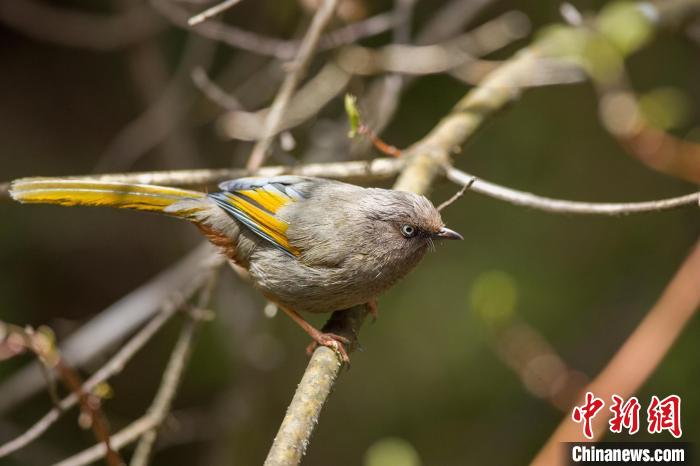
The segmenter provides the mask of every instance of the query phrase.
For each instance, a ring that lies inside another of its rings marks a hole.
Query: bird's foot
[[[349,345],[351,341],[347,338],[333,333],[326,333],[319,331],[316,333],[312,334],[313,341],[307,346],[306,350],[307,356],[312,356],[313,352],[319,345],[328,347],[338,354],[341,358],[343,362],[349,365],[350,361],[349,357],[344,345]]]
[[[345,345],[349,346],[351,342],[348,338],[332,333],[322,332],[310,324],[294,310],[283,306],[278,307],[287,314],[309,334],[313,340],[311,344],[307,347],[306,351],[309,356],[313,353],[317,346],[325,346],[331,348],[341,359],[345,363],[349,366],[349,357]]]

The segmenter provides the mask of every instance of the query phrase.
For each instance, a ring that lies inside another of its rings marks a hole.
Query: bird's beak
[[[462,240],[464,239],[462,235],[448,228],[444,227],[442,227],[434,236],[438,237],[436,238],[455,240]]]

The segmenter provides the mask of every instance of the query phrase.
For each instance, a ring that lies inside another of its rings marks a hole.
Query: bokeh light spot
[[[472,309],[483,319],[490,324],[500,324],[509,320],[514,314],[517,301],[517,286],[514,278],[509,274],[503,271],[497,270],[493,270],[482,273],[478,276],[472,285],[469,296],[469,302]]]
[[[417,451],[410,443],[403,439],[392,437],[388,437],[379,440],[369,447],[365,453],[364,466],[420,466],[421,462]]]
[[[669,87],[662,87],[653,90],[641,96],[639,100],[639,104],[644,115],[650,122],[655,127],[665,130],[680,127],[686,122],[690,112],[688,105],[689,99],[683,92],[678,89]]]

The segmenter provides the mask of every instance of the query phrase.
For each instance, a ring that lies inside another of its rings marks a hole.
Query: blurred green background
[[[506,327],[529,328],[582,379],[596,375],[654,303],[700,233],[699,213],[692,209],[616,218],[562,216],[528,210],[468,193],[443,214],[448,225],[464,235],[467,241],[441,245],[410,275],[379,300],[379,320],[364,327],[360,340],[365,351],[354,353],[352,369],[343,373],[324,411],[305,458],[304,465],[402,465],[523,464],[532,458],[565,414],[537,392],[538,382],[528,381],[508,363]],[[102,309],[176,261],[199,241],[197,231],[187,224],[160,217],[108,210],[15,205],[0,203],[0,318],[13,324],[50,325],[61,340]],[[213,305],[218,317],[204,327],[153,465],[261,465],[306,363],[307,337],[285,316],[264,317],[264,300],[227,270],[222,276]],[[60,46],[28,38],[9,27],[0,26],[0,172],[2,181],[24,176],[90,174],[124,127],[141,114],[162,89],[145,96],[133,68],[135,47],[102,53]],[[591,84],[533,88],[489,121],[456,157],[457,166],[490,181],[552,197],[593,201],[649,200],[690,193],[697,187],[651,171],[623,152],[601,125]],[[180,91],[190,103],[172,133],[127,168],[137,170],[241,166],[252,144],[221,140],[215,118],[223,111],[200,95],[185,75]],[[700,141],[700,46],[680,31],[666,31],[627,63],[634,89],[642,94],[662,87],[681,92],[683,111],[671,130],[677,136]],[[114,431],[141,415],[150,402],[182,320],[178,316],[111,383],[115,396],[104,405]],[[700,441],[700,373],[697,369],[699,323],[695,318],[639,395],[644,410],[650,395],[679,394],[683,400],[683,440]],[[426,76],[408,86],[384,138],[400,148],[422,137],[470,87],[448,76]],[[243,2],[225,17],[227,22],[277,37],[293,37],[308,18],[295,0]],[[92,432],[79,429],[74,409],[28,450],[0,464],[48,464],[93,444]],[[512,8],[525,12],[533,30],[560,20],[557,1],[494,1],[469,23],[471,27]],[[232,88],[263,62],[223,45],[198,44],[203,54],[212,53],[211,74],[235,67]],[[342,116],[342,99],[336,98],[315,118],[292,131],[298,142],[291,155],[300,160],[317,134]],[[181,30],[169,28],[149,42],[168,77],[174,73],[187,39]],[[51,406],[43,392],[2,417],[6,427],[26,428]],[[106,13],[118,8],[107,2],[64,0],[54,5]],[[414,21],[416,29],[445,2],[418,1]],[[456,186],[440,181],[430,196],[437,203],[452,195]],[[24,356],[0,364],[1,379],[32,358]],[[365,2],[369,14],[391,9],[391,1]],[[344,140],[327,159],[348,159],[349,142]],[[528,37],[490,58],[505,58],[528,42]],[[604,2],[574,1],[581,10],[597,10]],[[387,33],[364,42],[378,46],[391,40]],[[670,435],[639,434],[636,439],[671,440]],[[349,88],[360,95],[366,84],[356,79]],[[288,163],[284,155],[269,163]],[[320,326],[324,319],[312,316],[310,320]],[[12,436],[2,430],[0,443]]]

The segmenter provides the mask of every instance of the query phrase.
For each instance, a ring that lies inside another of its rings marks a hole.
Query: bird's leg
[[[378,314],[378,308],[377,301],[373,299],[367,302],[367,307],[370,315],[372,316],[373,322],[377,320]]]
[[[307,354],[311,355],[317,345],[325,346],[331,348],[340,355],[343,362],[349,364],[350,360],[346,350],[343,344],[349,345],[351,341],[347,338],[333,333],[325,333],[317,329],[306,321],[304,318],[295,311],[279,305],[282,310],[307,332],[314,341],[307,347]]]

